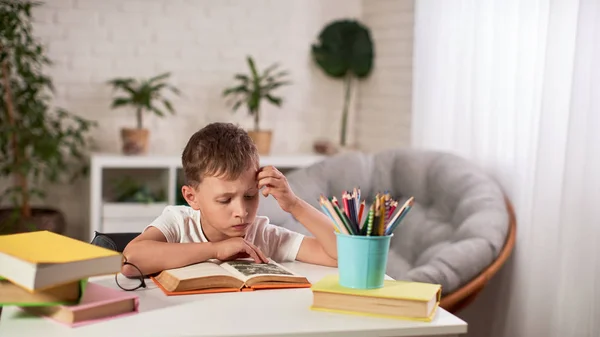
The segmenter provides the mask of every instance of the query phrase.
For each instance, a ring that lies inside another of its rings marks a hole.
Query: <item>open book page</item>
[[[244,282],[223,268],[217,262],[208,261],[178,268],[166,270],[160,273],[156,278],[167,291],[184,291],[215,288],[241,288]]]
[[[269,263],[256,263],[250,259],[239,259],[222,263],[221,266],[233,275],[246,283],[246,285],[251,286],[257,283],[278,283],[282,282],[293,283],[308,283],[308,280],[304,277],[297,274],[272,260],[269,260]]]
[[[174,277],[180,280],[195,279],[210,276],[232,276],[228,271],[223,268],[215,262],[207,261],[205,262],[199,263],[173,269],[169,269],[168,273]]]

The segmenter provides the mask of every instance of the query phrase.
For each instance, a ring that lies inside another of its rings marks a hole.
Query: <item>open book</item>
[[[155,277],[150,278],[168,295],[175,295],[205,293],[245,291],[260,289],[285,288],[309,288],[311,284],[306,277],[299,275],[279,264],[271,260],[267,263],[256,263],[248,258],[225,262],[217,261],[209,261],[178,268],[163,271]]]

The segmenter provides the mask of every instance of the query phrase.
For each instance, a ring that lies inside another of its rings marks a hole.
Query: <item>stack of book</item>
[[[339,284],[338,275],[329,275],[312,285],[313,301],[311,308],[314,310],[392,318],[425,321],[432,321],[441,298],[441,285],[417,282],[386,280],[382,288],[374,289],[353,289],[344,287]]]
[[[87,281],[89,277],[103,275],[114,274],[120,271],[122,258],[120,253],[48,231],[30,232],[0,236],[0,306],[18,306],[27,312],[45,317],[72,326],[77,326],[108,318],[138,311],[138,300],[137,296]]]

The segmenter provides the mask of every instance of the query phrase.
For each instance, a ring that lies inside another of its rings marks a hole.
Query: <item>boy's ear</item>
[[[197,209],[199,208],[198,201],[199,198],[196,194],[196,190],[190,186],[186,185],[182,186],[182,191],[181,191],[183,196],[186,201],[192,208]]]

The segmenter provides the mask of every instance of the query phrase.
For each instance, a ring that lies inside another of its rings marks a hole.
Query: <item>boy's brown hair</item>
[[[229,180],[238,178],[251,165],[255,166],[258,170],[259,160],[258,152],[254,143],[246,131],[231,123],[227,123],[216,122],[207,125],[192,135],[185,148],[182,155],[182,164],[186,182],[189,186],[197,187],[204,177],[211,176],[222,177]]]

